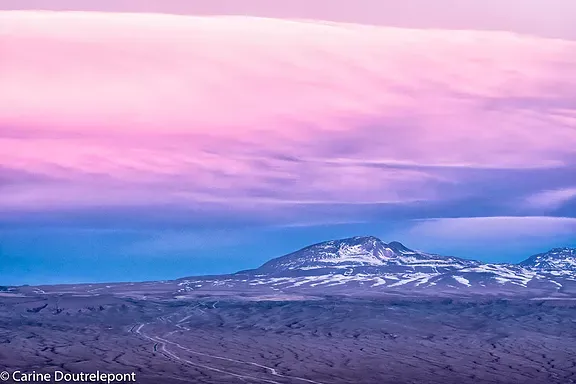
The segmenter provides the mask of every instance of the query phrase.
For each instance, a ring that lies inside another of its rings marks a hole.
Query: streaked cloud
[[[278,18],[328,20],[354,23],[420,28],[509,30],[534,35],[576,39],[576,32],[572,26],[573,22],[572,15],[576,13],[576,4],[571,0],[508,0],[504,2],[497,0],[462,0],[454,7],[454,0],[407,0],[400,2],[393,0],[293,0],[286,2],[276,2],[268,0],[212,0],[208,1],[180,0],[171,0],[159,2],[146,0],[100,0],[96,2],[88,0],[3,0],[0,4],[0,9],[41,9],[122,12],[151,12],[202,15],[247,15]]]
[[[428,251],[495,261],[518,261],[540,249],[576,244],[576,201],[573,194],[576,169],[576,41],[476,30],[406,29],[289,18],[297,3],[284,3],[279,20],[241,16],[198,17],[169,15],[84,12],[59,13],[30,11],[0,12],[0,237],[4,284],[16,283],[161,279],[192,274],[231,272],[256,266],[270,258],[319,241],[355,235],[373,234]],[[112,10],[151,10],[152,4],[103,1],[96,6]],[[431,13],[390,2],[389,6],[400,7],[420,23],[432,23]],[[329,11],[348,17],[350,6],[341,1]],[[478,6],[480,10],[515,8],[495,1]],[[77,1],[61,0],[55,7],[81,7]],[[570,36],[557,24],[547,35]],[[267,14],[271,2],[256,0],[257,8]],[[441,16],[440,25],[450,25],[442,6]],[[516,30],[537,30],[521,22]],[[319,7],[316,14],[327,14],[327,7]],[[310,10],[308,1],[298,6]]]
[[[453,218],[437,218],[417,221],[404,235],[411,236],[417,239],[423,237],[434,240],[438,243],[455,241],[474,242],[499,242],[514,241],[520,239],[530,240],[534,238],[549,238],[555,236],[572,236],[576,231],[576,218],[565,217],[532,216],[526,217],[475,217]]]
[[[542,191],[530,196],[526,198],[525,202],[528,206],[539,209],[555,209],[570,201],[571,200],[576,198],[576,187],[567,188]]]
[[[539,193],[543,185],[509,186],[504,178],[494,187],[491,171],[524,172],[575,168],[576,43],[501,32],[403,29],[328,22],[283,20],[246,17],[200,17],[148,14],[21,12],[0,12],[0,43],[5,54],[0,64],[0,181],[0,210],[14,212],[157,207],[208,208],[231,215],[271,215],[294,206],[293,223],[308,220],[307,207],[345,205],[458,205],[463,210],[470,199],[496,200]],[[471,188],[471,177],[486,182]],[[562,190],[568,187],[559,182],[549,188]],[[365,220],[357,215],[336,220]]]

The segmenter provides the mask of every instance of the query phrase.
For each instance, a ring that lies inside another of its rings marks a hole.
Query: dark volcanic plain
[[[137,383],[398,383],[502,383],[535,384],[576,382],[576,301],[520,298],[498,299],[486,297],[451,298],[381,295],[371,298],[304,296],[288,295],[275,298],[251,297],[240,294],[175,296],[161,293],[145,297],[130,297],[106,293],[81,294],[61,291],[46,293],[3,293],[0,297],[0,370],[92,372],[97,370],[116,373],[136,371]]]

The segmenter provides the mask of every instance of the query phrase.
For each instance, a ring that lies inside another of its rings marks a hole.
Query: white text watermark
[[[6,371],[0,372],[0,380],[27,383],[50,382],[75,383],[105,383],[109,384],[114,383],[128,383],[136,381],[136,376],[134,372],[128,373],[114,373],[97,371],[93,372],[87,372],[73,373],[56,370],[51,372],[38,372],[34,371],[30,372],[16,370],[11,372]]]

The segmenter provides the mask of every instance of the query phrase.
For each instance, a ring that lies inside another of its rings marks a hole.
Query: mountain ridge
[[[356,236],[313,244],[299,250],[270,260],[259,267],[230,274],[183,277],[179,279],[136,283],[102,283],[54,286],[18,287],[8,287],[6,294],[30,293],[35,294],[45,294],[58,292],[94,294],[126,294],[138,297],[146,297],[163,292],[180,299],[191,295],[232,295],[276,298],[293,295],[298,297],[336,295],[355,296],[389,294],[395,295],[462,296],[476,295],[498,297],[505,296],[560,299],[568,297],[571,301],[576,298],[576,270],[572,269],[576,262],[576,248],[557,248],[532,256],[517,264],[505,263],[485,263],[480,261],[440,255],[411,249],[397,241],[385,242],[373,236]]]
[[[328,268],[359,267],[395,267],[399,270],[403,267],[430,266],[443,267],[460,265],[467,266],[479,264],[478,261],[449,256],[445,256],[413,250],[398,241],[386,243],[374,236],[356,236],[347,238],[330,240],[313,244],[291,253],[272,259],[260,266],[256,270],[264,272],[276,271],[284,269],[294,270],[299,269],[304,270]]]
[[[501,263],[494,263],[482,262],[478,260],[455,256],[448,256],[425,252],[420,250],[414,250],[409,248],[399,241],[392,241],[387,243],[375,236],[369,235],[363,236],[356,236],[338,239],[333,239],[312,244],[290,253],[271,259],[263,264],[258,268],[241,271],[237,273],[242,273],[247,271],[258,270],[264,267],[269,266],[281,260],[284,260],[298,254],[311,251],[323,246],[341,243],[349,244],[362,242],[367,243],[379,243],[391,250],[403,254],[417,255],[429,259],[431,256],[446,259],[457,260],[466,263],[494,265],[519,266],[534,268],[538,267],[535,263],[556,258],[563,256],[573,257],[576,261],[576,248],[566,247],[556,247],[544,252],[539,253],[528,257],[520,262],[512,263],[505,262]],[[574,265],[576,271],[576,262]],[[552,264],[556,266],[559,264]]]
[[[540,289],[549,292],[576,292],[576,250],[568,247],[558,248],[532,256],[519,263],[486,263],[481,261],[450,256],[444,256],[411,249],[398,241],[385,242],[374,236],[355,236],[316,243],[285,255],[271,259],[257,268],[241,271],[231,275],[231,280],[239,280],[250,285],[271,285],[276,289],[335,288],[387,288],[420,289],[424,288],[477,290],[488,292],[498,292],[523,288]],[[571,269],[563,266],[575,267]]]
[[[576,272],[576,248],[564,247],[559,248],[554,248],[546,252],[534,255],[518,264],[530,268],[534,268],[553,271],[572,271]]]

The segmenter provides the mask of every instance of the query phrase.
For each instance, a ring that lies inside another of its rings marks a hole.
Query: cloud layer
[[[270,258],[319,241],[347,236],[372,234],[432,252],[497,261],[516,261],[554,246],[576,246],[576,42],[533,37],[503,32],[402,29],[327,22],[235,17],[203,17],[82,12],[0,12],[0,272],[5,284],[16,283],[165,279],[190,274],[229,272],[254,267]]]
[[[409,230],[410,235],[416,237],[434,238],[438,240],[451,241],[455,238],[465,242],[525,240],[536,237],[545,238],[558,235],[566,236],[576,234],[576,218],[532,216],[528,217],[483,217],[461,218],[445,218],[422,220]]]
[[[545,191],[573,191],[573,183],[558,177],[551,186],[534,183],[515,188],[506,183],[509,178],[549,169],[570,175],[576,165],[576,43],[500,32],[428,30],[414,30],[312,21],[297,21],[242,17],[200,17],[148,14],[25,12],[0,12],[0,44],[4,56],[0,64],[0,209],[6,213],[74,209],[122,209],[136,206],[211,207],[218,212],[266,215],[285,209],[303,213],[317,206],[365,205],[463,207],[475,200],[490,206],[491,214],[522,214],[531,207],[507,201],[518,196],[542,210],[561,209],[575,194]],[[494,189],[494,175],[501,175]]]

